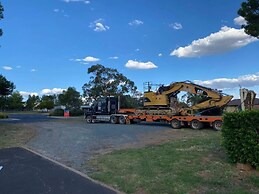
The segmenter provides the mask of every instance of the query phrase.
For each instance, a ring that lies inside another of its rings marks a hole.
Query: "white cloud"
[[[144,24],[144,22],[140,20],[134,20],[128,23],[128,24],[132,26],[138,26]]]
[[[236,25],[240,25],[240,26],[248,24],[247,23],[247,21],[245,20],[246,19],[241,16],[238,17],[234,18],[234,22]]]
[[[174,30],[179,30],[183,28],[181,24],[176,22],[172,24],[169,24],[169,27],[176,29]]]
[[[90,64],[87,62],[80,62],[80,64],[86,65]]]
[[[100,32],[105,31],[109,29],[109,26],[105,26],[105,25],[99,22],[95,24],[94,32],[95,31]]]
[[[110,27],[104,24],[104,20],[100,18],[100,19],[97,20],[91,23],[90,23],[89,27],[92,28],[93,28],[93,30],[97,32],[101,32],[106,31],[110,29]]]
[[[120,57],[115,56],[113,57],[109,57],[109,59],[114,59],[115,60],[119,58]]]
[[[83,59],[82,60],[82,61],[87,62],[96,62],[100,60],[101,59],[90,56],[88,56]]]
[[[84,59],[69,59],[71,61],[80,62]]]
[[[86,4],[90,4],[90,1],[86,0],[62,0],[67,3],[74,2],[81,2]]]
[[[140,62],[132,60],[130,60],[126,63],[125,67],[132,69],[153,69],[158,67],[153,63],[151,62],[150,61],[145,63],[146,62]]]
[[[259,72],[258,72],[254,74],[245,75],[235,78],[220,78],[209,80],[204,81],[198,80],[194,80],[194,82],[203,86],[219,89],[230,89],[240,87],[250,87],[259,86]]]
[[[222,23],[228,23],[228,21],[226,20],[221,20]]]
[[[38,96],[38,93],[34,92],[31,92],[21,91],[19,92],[23,97],[27,98],[29,95],[34,96],[32,95],[37,96]]]
[[[64,13],[63,14],[66,12],[62,9],[55,8],[53,11],[56,13],[62,13],[60,14]]]
[[[54,12],[58,14],[59,13],[61,13],[64,17],[68,18],[69,17],[68,13],[67,15],[63,9],[61,9],[61,10],[56,8],[56,9],[53,10]]]
[[[161,57],[163,56],[162,53],[159,53],[158,56]]]
[[[60,94],[64,91],[66,91],[66,89],[58,88],[55,88],[51,89],[43,89],[41,92],[41,94],[46,95]]]
[[[3,66],[2,68],[5,70],[9,71],[13,69],[12,67],[8,66]]]
[[[68,59],[71,61],[78,62],[82,64],[89,64],[89,62],[96,62],[101,60],[99,58],[91,57],[93,56],[88,56],[83,59]]]
[[[170,56],[185,57],[198,57],[208,55],[212,55],[227,52],[232,50],[235,49],[243,47],[257,40],[257,39],[248,35],[244,32],[244,29],[236,29],[225,26],[223,27],[222,27],[220,31],[212,34],[202,39],[199,39],[194,41],[189,45],[184,47],[180,47],[171,52]]]

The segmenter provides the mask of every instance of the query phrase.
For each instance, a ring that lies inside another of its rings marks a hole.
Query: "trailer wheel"
[[[125,124],[126,122],[126,120],[124,116],[120,116],[119,119],[119,123],[121,124]]]
[[[181,128],[181,124],[179,120],[175,119],[174,118],[171,122],[171,126],[173,129],[177,129]]]
[[[89,115],[87,116],[86,117],[86,122],[88,123],[92,123],[92,117],[93,116]]]
[[[222,121],[218,120],[214,121],[212,125],[214,130],[219,131],[222,129]]]
[[[118,118],[116,116],[112,115],[110,118],[110,122],[113,124],[117,124],[118,122]]]
[[[191,128],[197,130],[203,128],[203,123],[195,119],[196,120],[192,120],[190,124]]]

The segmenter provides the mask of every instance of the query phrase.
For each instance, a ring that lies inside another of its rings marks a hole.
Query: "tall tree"
[[[40,101],[40,100],[39,96],[31,95],[33,96],[29,95],[27,100],[26,103],[26,109],[29,110],[33,110],[37,105]]]
[[[4,9],[2,5],[1,6],[1,1],[0,3],[0,20],[3,19],[3,13]],[[1,28],[0,29],[0,36],[2,36],[3,32]]]
[[[15,86],[13,82],[9,81],[2,75],[0,75],[0,109],[3,110],[5,109],[7,104],[6,105],[7,101],[7,96],[11,94],[15,88]]]
[[[54,108],[54,96],[48,95],[43,95],[41,98],[40,104],[39,104],[38,108],[42,109],[46,109],[49,110],[53,108]]]
[[[11,110],[22,110],[24,106],[23,102],[23,98],[21,94],[17,91],[15,91],[15,93],[14,91],[10,97],[8,97],[8,109]]]
[[[238,11],[238,14],[243,17],[244,17],[247,22],[248,23],[242,26],[245,30],[246,33],[259,39],[259,0],[247,0],[247,2],[243,2],[241,5],[241,7]]]
[[[143,105],[143,99],[141,98],[135,98],[129,95],[124,95],[120,97],[120,103],[121,101],[120,107],[123,108],[135,108],[142,107]]]
[[[15,88],[15,86],[13,82],[9,81],[2,75],[0,75],[0,96],[7,96],[11,94]]]
[[[116,69],[110,68],[105,67],[99,64],[91,66],[88,70],[88,74],[91,74],[90,79],[90,81],[83,86],[83,93],[85,97],[90,98],[96,99],[99,96],[103,96],[114,95],[114,96],[126,94],[130,93],[133,94],[135,93],[137,88],[134,83],[134,82],[129,79],[125,76],[117,71]]]
[[[70,109],[79,108],[82,104],[82,100],[79,98],[81,97],[79,92],[73,87],[69,87],[66,91],[63,91],[63,93],[58,95],[59,103],[62,105],[66,106],[66,108]]]

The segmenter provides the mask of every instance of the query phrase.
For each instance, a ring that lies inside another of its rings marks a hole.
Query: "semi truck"
[[[120,108],[120,97],[111,96],[107,96],[105,97],[100,97],[96,100],[94,101],[92,105],[88,106],[81,106],[81,107],[84,111],[84,116],[87,123],[106,122],[110,122],[114,124],[118,123],[122,124],[126,123],[126,119],[129,114],[133,114],[136,110],[131,108],[129,109],[125,109]]]
[[[136,109],[128,109],[120,108],[120,98],[112,96],[101,97],[90,106],[83,106],[85,118],[87,123],[91,123],[104,121],[116,124],[130,124],[143,121],[150,122],[164,122],[170,124],[172,128],[177,129],[183,126],[189,126],[194,129],[201,129],[204,125],[208,125],[212,127],[216,130],[221,130],[222,124],[222,109],[234,96],[223,94],[221,91],[202,86],[189,81],[184,81],[182,82],[174,82],[167,86],[161,85],[156,91],[152,91],[150,85],[148,85],[147,89],[144,93],[143,99],[144,99],[143,107]],[[203,95],[203,100],[200,102],[188,107],[182,107],[178,101],[176,96],[182,91],[184,91],[196,95]]]

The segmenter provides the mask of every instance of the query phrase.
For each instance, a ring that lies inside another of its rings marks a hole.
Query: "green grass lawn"
[[[216,132],[209,130],[203,130],[201,131],[194,131],[195,137],[172,140],[172,141],[158,145],[145,147],[140,149],[127,149],[100,156],[92,160],[88,163],[95,171],[89,174],[93,178],[110,185],[126,193],[152,193],[156,194],[167,193],[234,193],[238,194],[245,193],[259,193],[259,171],[242,171],[236,168],[235,165],[228,163],[223,149],[220,145],[221,140],[221,136],[220,132]]]

